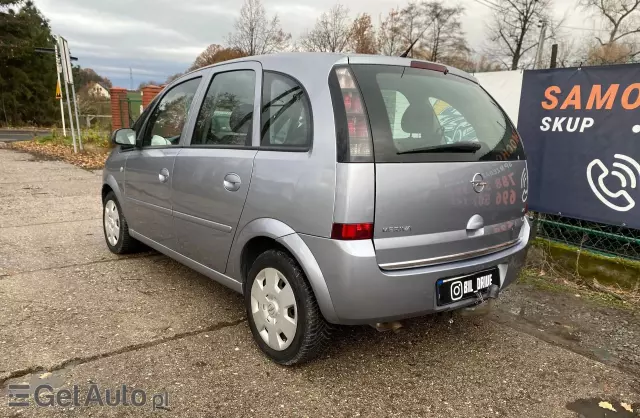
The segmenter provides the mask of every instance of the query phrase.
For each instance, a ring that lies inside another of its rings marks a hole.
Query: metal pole
[[[544,45],[546,34],[547,23],[542,21],[542,25],[540,33],[540,37],[538,45],[538,48],[534,65],[534,70],[543,66],[542,59],[543,55]]]
[[[56,41],[60,48],[61,65],[62,67],[65,84],[65,92],[66,96],[70,127],[72,134],[72,139],[73,143],[74,153],[77,153],[77,145],[72,112],[71,108],[71,104],[69,96],[69,82],[71,77],[70,73],[69,54],[68,54],[64,39],[57,35],[56,36]]]
[[[73,95],[73,99],[75,110],[76,125],[78,132],[78,141],[81,152],[83,150],[83,146],[81,136],[81,130],[79,120],[77,101],[76,98],[75,87],[73,83],[71,83],[71,86]]]
[[[64,114],[64,107],[62,98],[61,96],[59,100],[60,104],[61,114],[62,119],[63,135],[65,138],[67,135],[66,130],[66,126]]]
[[[550,68],[557,68],[557,62],[558,48],[558,44],[553,44],[552,47],[551,60],[550,64]]]
[[[70,100],[69,95],[69,90],[68,83],[65,87],[65,91],[66,95],[68,111],[70,124],[70,128],[72,133],[72,137],[73,143],[74,153],[77,153],[76,136],[74,126],[73,117],[72,113]]]
[[[54,47],[55,51],[55,57],[57,73],[57,85],[58,87],[59,85],[62,90],[62,86],[60,78],[61,67],[60,66],[58,50],[57,43]],[[63,102],[61,94],[59,100],[60,104],[62,124],[63,130],[63,136],[65,137],[67,136],[66,132],[66,128]]]

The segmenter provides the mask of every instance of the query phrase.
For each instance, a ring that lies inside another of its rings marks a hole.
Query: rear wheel
[[[265,354],[278,364],[292,365],[309,361],[323,352],[329,342],[331,327],[322,316],[311,287],[298,263],[286,252],[279,250],[268,250],[257,258],[250,269],[245,289],[245,302],[249,324],[256,343]]]
[[[130,236],[128,226],[119,203],[113,192],[109,192],[105,197],[103,204],[103,228],[106,242],[110,251],[116,254],[125,254],[134,252],[140,249],[140,243]]]

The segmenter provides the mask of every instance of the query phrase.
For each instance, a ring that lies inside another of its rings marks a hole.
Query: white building
[[[92,82],[88,84],[87,89],[88,94],[91,96],[107,99],[110,99],[110,95],[108,87],[100,83],[96,82]]]

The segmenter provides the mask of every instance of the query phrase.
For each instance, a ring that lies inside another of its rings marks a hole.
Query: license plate
[[[493,284],[500,285],[500,278],[498,268],[493,269],[458,277],[438,280],[436,284],[436,289],[438,301],[438,305],[445,305],[457,302],[474,297],[477,292],[484,293]]]

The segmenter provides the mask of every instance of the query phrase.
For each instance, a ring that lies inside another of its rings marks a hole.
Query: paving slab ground
[[[479,317],[435,316],[411,320],[400,334],[381,334],[368,327],[339,327],[332,346],[321,359],[294,369],[279,367],[262,357],[251,339],[240,296],[169,259],[151,251],[128,257],[117,257],[109,253],[102,240],[99,174],[54,161],[39,161],[26,154],[0,149],[0,417],[103,417],[156,416],[195,417],[276,416],[341,417],[350,416],[500,417],[635,417],[623,407],[640,410],[640,376],[626,369],[545,337],[550,317],[522,328],[504,315],[519,316],[519,305],[530,314],[537,305],[517,290],[505,292],[496,316]],[[98,406],[36,407],[32,398],[30,407],[9,406],[9,385],[30,384],[32,388],[45,382],[57,391],[79,385],[81,403],[92,384],[99,386],[103,400],[105,388],[114,391],[122,385],[147,392],[145,406]],[[152,395],[167,393],[169,409],[152,412]],[[600,402],[609,402],[615,412],[601,408]],[[638,318],[630,314],[625,320],[633,322]],[[540,336],[530,329],[535,323]],[[539,303],[554,305],[553,299]]]

